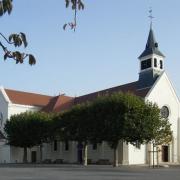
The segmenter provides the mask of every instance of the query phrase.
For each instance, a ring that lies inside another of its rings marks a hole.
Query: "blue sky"
[[[17,65],[11,60],[3,61],[2,51],[0,50],[1,59],[0,64],[0,84],[7,88],[52,95],[57,95],[61,93],[72,96],[77,96],[126,83],[138,80],[139,62],[137,58],[144,49],[148,35],[150,22],[148,18],[148,10],[152,5],[154,18],[153,23],[153,27],[157,42],[158,40],[160,50],[166,55],[165,66],[166,71],[174,86],[178,95],[180,95],[180,35],[180,24],[179,26],[180,13],[179,9],[180,5],[180,0],[114,0],[110,1],[106,0],[84,0],[86,6],[84,11],[78,12],[78,26],[76,32],[68,30],[64,31],[62,28],[63,24],[70,21],[73,17],[72,11],[65,8],[64,0],[34,0],[18,1],[14,0],[14,9],[10,16],[6,15],[2,17],[0,22],[1,32],[7,35],[13,32],[25,32],[29,43],[28,47],[24,51],[35,54],[37,61],[37,65],[30,67],[26,61],[23,65]]]

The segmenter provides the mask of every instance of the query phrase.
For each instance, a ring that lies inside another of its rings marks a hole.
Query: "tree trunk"
[[[43,152],[42,151],[43,145],[41,143],[40,148],[40,162],[42,162],[43,158]]]
[[[114,167],[118,167],[118,147],[117,145],[115,149],[114,147],[114,160],[113,165]]]
[[[27,163],[28,162],[27,159],[27,147],[24,147],[24,152],[23,159],[23,163]]]
[[[84,154],[83,152],[84,156],[83,165],[86,166],[87,166],[88,162],[87,164],[88,152],[88,146],[86,142],[84,145]]]
[[[155,168],[155,167],[154,159],[155,161],[154,157],[155,159],[154,154],[154,148],[155,146],[153,142],[153,168]]]

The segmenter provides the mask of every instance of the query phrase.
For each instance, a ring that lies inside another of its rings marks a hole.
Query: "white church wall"
[[[73,163],[77,163],[78,161],[78,155],[77,142],[69,142],[69,149],[67,152],[65,149],[64,143],[62,142],[58,142],[57,145],[57,149],[58,150],[54,151],[53,142],[51,143],[47,143],[43,144],[43,160],[49,160],[52,162],[53,162],[58,159],[62,159],[64,161],[62,162]],[[93,144],[89,144],[88,147],[88,159],[89,161],[90,159],[91,163],[96,163],[100,160],[106,160],[112,163],[113,161],[113,151],[106,142],[101,143],[103,144],[98,144],[96,150],[93,150],[92,145]]]
[[[5,95],[5,92],[2,86],[0,89],[0,113],[2,113],[2,117],[0,118],[2,118],[0,124],[0,128],[1,132],[4,132],[4,125],[8,117],[8,99]],[[6,145],[6,142],[5,141],[1,141],[0,144],[0,163],[9,163],[10,161],[10,146]]]
[[[92,163],[95,163],[99,160],[104,158],[104,155],[103,154],[105,153],[103,153],[102,144],[97,144],[97,149],[93,149],[93,145],[91,144],[89,145],[88,146],[88,159],[90,159]],[[103,158],[102,156],[103,155]]]
[[[177,134],[178,121],[179,113],[179,101],[171,84],[166,74],[167,73],[163,73],[155,84],[154,86],[145,99],[151,102],[153,102],[157,104],[159,108],[163,108],[161,107],[166,106],[169,108],[170,112],[170,114],[168,118],[171,124],[172,124],[171,128],[172,128],[174,138],[173,140],[173,144],[170,145],[170,162],[177,162],[177,155],[178,157],[177,150],[177,143],[178,139]]]
[[[9,109],[8,113],[8,117],[9,119],[12,115],[17,114],[19,114],[24,112],[29,111],[35,112],[40,110],[41,108],[40,107],[30,106],[21,105],[15,104],[9,104],[8,109]]]
[[[24,152],[23,148],[11,146],[10,149],[11,164],[12,163],[21,163],[23,162],[23,158]],[[36,151],[37,154],[36,159],[38,163],[40,160],[39,147],[34,147],[32,148],[28,148],[27,151],[27,158],[28,162],[32,162],[31,155],[32,151]]]
[[[0,129],[3,133],[3,128],[7,118],[8,118],[8,102],[5,98],[4,95],[3,88],[0,88],[0,113],[2,113],[3,118],[1,123],[0,121]]]
[[[5,144],[7,143],[5,142],[0,142],[0,163],[9,163],[10,161],[10,146]]]
[[[40,110],[40,108],[39,107],[29,106],[15,104],[11,104],[11,102],[8,106],[8,118],[9,120],[11,116],[15,114],[19,114],[27,111],[31,111],[34,112]],[[10,162],[13,163],[18,162],[22,162],[23,153],[23,149],[22,148],[12,147],[11,145],[10,150],[11,148],[10,152],[11,156],[9,157],[11,157]],[[29,149],[28,152],[28,159],[29,163],[31,161],[30,159],[31,153]]]
[[[56,161],[57,160],[61,159],[64,161],[62,162],[69,163],[73,163],[77,162],[77,143],[75,142],[69,142],[69,149],[67,150],[65,150],[65,146],[64,142],[57,142],[57,150],[54,150],[54,145],[53,145],[54,143],[52,142],[50,143],[44,143],[43,146],[43,161],[50,160],[52,162]]]
[[[146,162],[145,150],[146,151],[145,145],[141,145],[140,148],[138,148],[130,144],[129,145],[129,149],[128,147],[129,151],[129,163],[130,165],[137,164],[145,164]]]

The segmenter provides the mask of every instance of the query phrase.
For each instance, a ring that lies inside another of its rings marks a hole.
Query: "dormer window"
[[[158,59],[154,58],[154,67],[157,67],[157,60]]]
[[[151,59],[148,59],[141,62],[141,70],[143,70],[151,67]]]
[[[160,69],[163,69],[163,62],[164,61],[160,60]]]

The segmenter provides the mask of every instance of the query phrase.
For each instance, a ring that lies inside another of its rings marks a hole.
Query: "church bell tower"
[[[163,55],[159,49],[157,41],[155,39],[154,33],[152,28],[152,24],[151,22],[150,29],[145,49],[139,57],[138,56],[140,66],[138,86],[139,89],[150,87],[152,86],[158,77],[160,75],[161,75],[164,70],[164,60],[165,56]]]

